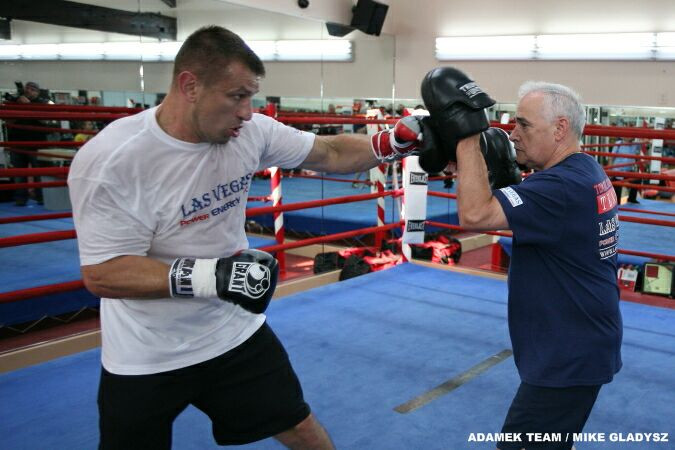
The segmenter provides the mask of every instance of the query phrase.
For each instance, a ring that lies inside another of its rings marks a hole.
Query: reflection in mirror
[[[140,55],[132,53],[126,54],[122,61],[113,61],[108,51],[113,48],[137,47],[140,40],[138,21],[140,10],[140,0],[119,0],[112,6],[104,0],[89,0],[68,4],[68,11],[40,11],[40,5],[25,9],[8,3],[4,8],[17,8],[0,40],[0,92],[3,96],[4,109],[26,107],[12,103],[52,103],[64,105],[129,106],[144,102],[140,73],[141,65]],[[29,141],[49,141],[52,153],[55,146],[61,147],[57,153],[70,157],[78,148],[72,145],[75,138],[86,140],[110,121],[88,121],[80,119],[65,120],[62,112],[49,111],[48,116],[40,119],[30,117],[2,120],[1,138],[12,142]],[[67,163],[69,159],[65,160],[32,155],[48,151],[42,147],[16,144],[12,147],[6,146],[0,157],[0,164],[17,168]],[[87,8],[111,7],[109,18],[116,17],[104,23],[90,25]],[[31,197],[42,200],[42,189],[32,187],[29,193]],[[24,196],[23,191],[16,191],[14,195]],[[37,94],[30,93],[37,88]]]
[[[141,34],[133,28],[122,24],[110,25],[108,31],[58,25],[58,15],[52,13],[54,23],[50,24],[25,20],[11,20],[10,25],[11,40],[0,41],[0,54],[3,58],[0,79],[0,89],[11,92],[15,81],[37,81],[43,89],[48,89],[55,103],[79,104],[92,103],[116,106],[125,106],[129,99],[142,102],[142,89],[140,75],[140,55],[131,53],[125,56],[123,61],[112,61],[113,55],[104,55],[110,46],[127,43],[137,47]],[[136,16],[140,9],[140,0],[125,0],[116,2],[113,8],[120,14],[121,22],[132,22],[130,14]],[[89,0],[81,2],[94,6],[111,7],[110,2]],[[1,50],[5,45],[13,47],[9,56]],[[85,14],[75,9],[71,15]],[[87,23],[83,15],[81,24]],[[154,4],[164,4],[158,0]]]

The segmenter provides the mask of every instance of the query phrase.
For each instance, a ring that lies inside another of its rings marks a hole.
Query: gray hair
[[[575,133],[577,138],[581,138],[586,120],[586,115],[585,110],[580,100],[580,96],[574,91],[568,87],[560,84],[538,81],[527,81],[521,85],[518,94],[520,99],[533,92],[539,92],[544,94],[545,113],[549,121],[552,121],[558,117],[567,117],[570,122],[571,129]]]

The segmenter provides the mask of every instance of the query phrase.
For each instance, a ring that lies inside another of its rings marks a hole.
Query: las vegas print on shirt
[[[605,259],[615,255],[617,249],[619,233],[619,224],[618,215],[615,213],[609,217],[605,217],[618,203],[617,197],[610,180],[606,177],[602,182],[595,185],[596,199],[598,215],[601,219],[598,223],[599,233],[599,238],[598,245],[600,258]]]
[[[231,208],[240,204],[242,200],[242,195],[246,196],[249,190],[251,177],[254,174],[250,173],[231,181],[218,184],[209,191],[194,196],[185,203],[181,205],[181,214],[180,227],[185,226],[199,221],[208,220],[211,216],[215,216],[225,212]],[[211,206],[215,206],[208,210]]]

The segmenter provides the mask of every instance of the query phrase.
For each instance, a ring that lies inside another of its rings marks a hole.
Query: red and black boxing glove
[[[423,138],[423,133],[422,116],[411,115],[403,118],[396,123],[392,129],[381,131],[371,136],[371,148],[376,158],[382,163],[389,163],[417,153],[422,144]]]
[[[433,127],[430,116],[420,114],[407,116],[398,121],[392,130],[381,131],[371,136],[371,147],[376,157],[380,162],[385,163],[401,159],[411,155],[420,155],[420,160],[432,161],[428,165],[435,167],[441,164],[443,169],[448,163],[447,152],[440,147],[441,140]]]

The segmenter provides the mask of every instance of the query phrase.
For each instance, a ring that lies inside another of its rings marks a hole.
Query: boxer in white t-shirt
[[[215,25],[197,30],[184,43],[176,56],[170,92],[159,106],[112,123],[84,145],[73,161],[68,180],[85,287],[101,298],[102,372],[98,398],[102,449],[170,448],[172,422],[190,403],[211,417],[215,441],[221,445],[242,444],[273,436],[289,448],[333,448],[328,435],[311,413],[284,349],[266,323],[263,312],[273,292],[278,268],[272,255],[248,249],[244,230],[245,210],[252,174],[270,166],[333,172],[359,172],[417,151],[418,134],[404,123],[370,138],[359,135],[317,136],[284,125],[269,117],[252,112],[251,98],[258,92],[265,66],[238,35]]]

